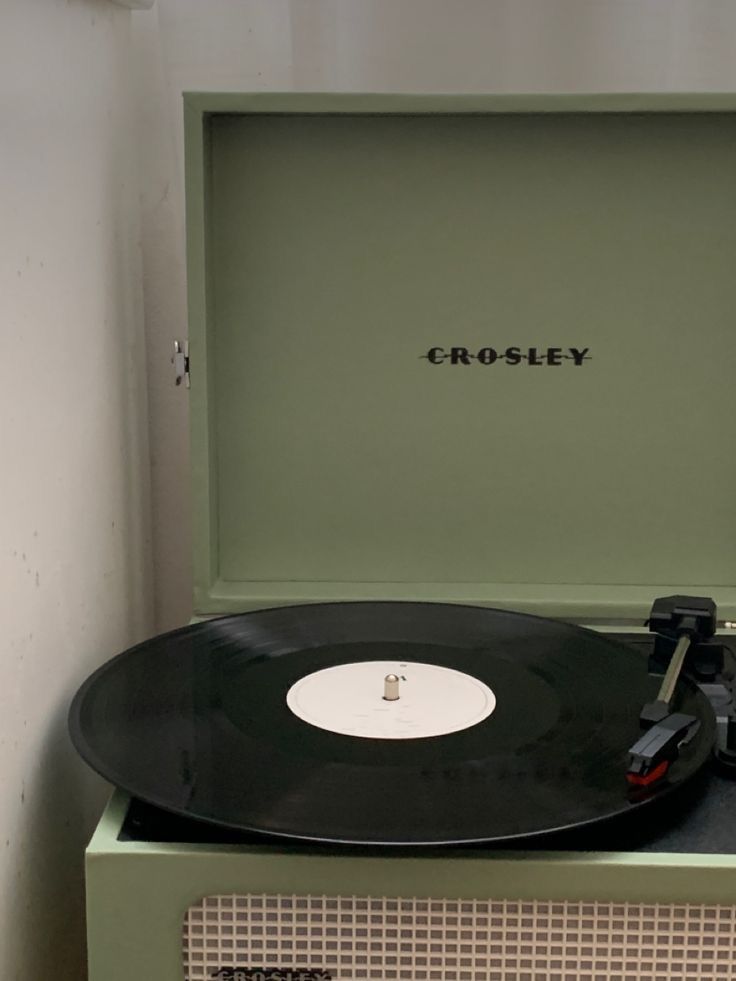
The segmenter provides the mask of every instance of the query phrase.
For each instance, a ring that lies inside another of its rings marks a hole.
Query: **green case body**
[[[731,380],[736,362],[736,97],[715,95],[548,97],[274,94],[194,94],[185,96],[196,612],[200,617],[286,603],[377,598],[481,603],[623,629],[640,626],[654,596],[677,592],[713,595],[725,620],[736,619],[736,464]],[[168,845],[118,840],[127,799],[114,795],[87,853],[91,981],[181,978],[181,922],[187,906],[208,894],[244,892],[607,900],[662,903],[735,903],[736,856],[714,855],[464,852],[415,856],[315,854],[304,848]]]

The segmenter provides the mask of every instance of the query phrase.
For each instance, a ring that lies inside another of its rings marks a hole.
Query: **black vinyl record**
[[[639,710],[658,693],[659,680],[648,675],[646,657],[591,630],[531,616],[470,606],[392,602],[309,605],[270,609],[200,623],[154,638],[118,656],[94,673],[77,693],[69,717],[74,746],[97,772],[135,797],[181,815],[247,831],[313,841],[377,845],[509,844],[629,815],[664,799],[697,773],[709,757],[715,734],[715,718],[706,697],[685,677],[677,685],[674,709],[696,716],[702,724],[662,780],[647,790],[633,790],[627,782],[628,750],[639,737]],[[405,712],[401,738],[330,731],[323,721],[332,711],[341,724],[373,725],[364,709],[330,688],[315,687],[316,697],[326,694],[317,724],[297,715],[286,699],[317,672],[340,682],[338,667],[347,665],[351,679],[370,677],[371,712],[392,726],[392,712]],[[419,729],[407,708],[416,667],[448,682],[442,697],[447,704],[425,704]],[[396,662],[403,693],[396,702],[386,702],[382,665]],[[464,691],[475,701],[462,719]],[[451,732],[425,735],[443,728],[445,712]]]

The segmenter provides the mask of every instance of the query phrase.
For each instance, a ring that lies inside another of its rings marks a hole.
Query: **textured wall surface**
[[[95,666],[152,629],[151,600],[147,423],[134,122],[131,79],[131,12],[100,0],[2,0],[0,42],[0,558],[0,979],[79,981],[83,976],[83,851],[106,790],[72,751],[66,732],[66,711],[74,690]]]
[[[736,87],[736,7],[728,0],[382,0],[171,0],[159,0],[151,12],[134,15],[141,120],[143,193],[142,236],[151,412],[152,489],[158,626],[169,627],[185,622],[191,611],[191,586],[186,392],[173,388],[169,360],[172,341],[186,333],[182,126],[181,92],[188,90],[290,90],[419,92],[733,91]]]

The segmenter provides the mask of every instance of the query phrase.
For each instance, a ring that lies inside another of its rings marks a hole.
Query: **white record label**
[[[366,661],[338,665],[316,671],[300,679],[288,691],[286,701],[291,711],[302,720],[316,727],[340,734],[364,738],[389,739],[411,739],[438,736],[464,730],[486,719],[495,710],[496,698],[491,689],[475,677],[453,669],[421,662]],[[392,701],[383,697],[387,692],[392,696]]]

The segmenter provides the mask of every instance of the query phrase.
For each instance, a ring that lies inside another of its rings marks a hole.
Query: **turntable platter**
[[[71,708],[70,727],[75,747],[97,772],[135,797],[181,815],[262,834],[325,842],[391,845],[523,842],[555,832],[617,818],[662,800],[696,774],[710,756],[716,722],[706,697],[685,677],[678,682],[674,707],[699,719],[701,724],[662,780],[645,793],[632,791],[626,780],[629,749],[639,736],[639,709],[657,694],[658,680],[649,676],[643,655],[596,632],[532,616],[469,606],[392,602],[289,606],[227,617],[186,627],[138,645],[104,665],[80,688]]]

